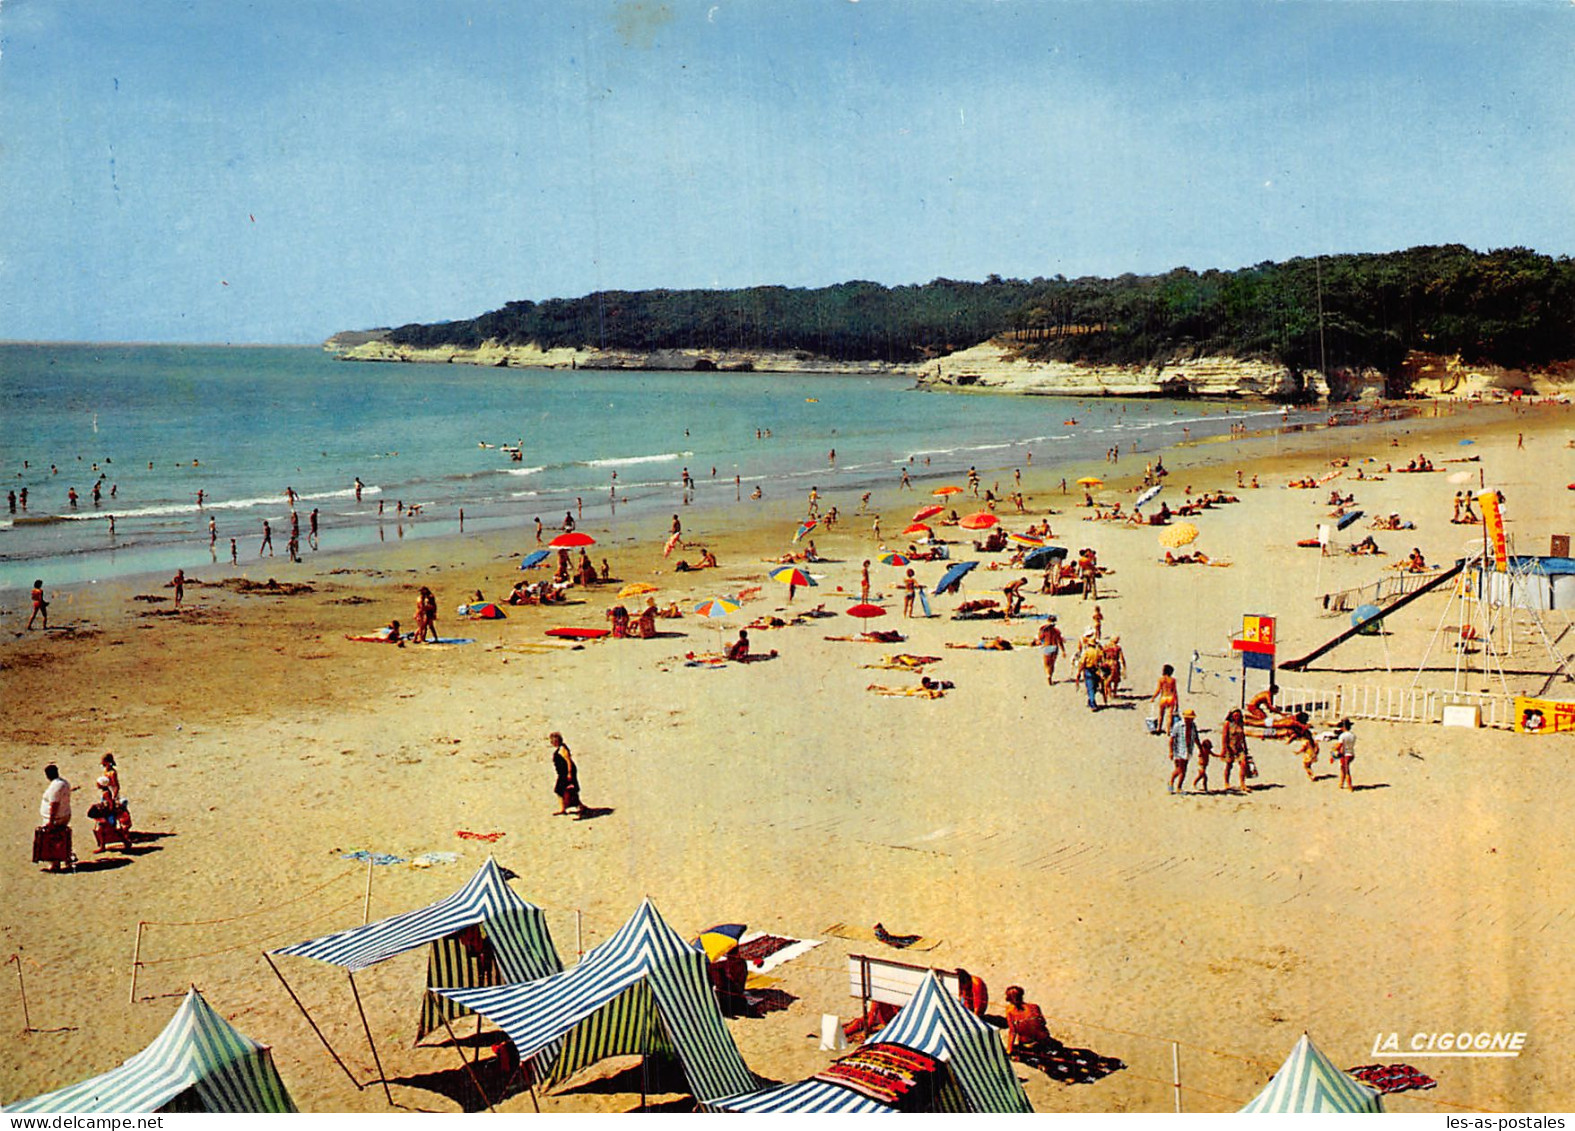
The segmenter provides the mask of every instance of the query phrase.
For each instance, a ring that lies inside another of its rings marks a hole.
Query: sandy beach
[[[786,1008],[728,1024],[750,1068],[769,1080],[798,1080],[828,1062],[816,1041],[822,1014],[854,1015],[844,957],[857,952],[971,971],[987,980],[995,1005],[1012,982],[1041,1004],[1055,1036],[1128,1065],[1093,1085],[1067,1086],[1017,1065],[1037,1111],[1172,1111],[1172,1042],[1178,1042],[1187,1109],[1232,1111],[1259,1091],[1304,1029],[1343,1067],[1408,1059],[1371,1051],[1380,1032],[1510,1030],[1529,1034],[1518,1059],[1413,1060],[1439,1087],[1386,1099],[1395,1111],[1558,1109],[1575,1103],[1575,1072],[1564,1050],[1575,1011],[1575,872],[1567,834],[1569,738],[1358,720],[1357,791],[1339,792],[1327,761],[1312,784],[1284,744],[1253,740],[1259,788],[1248,796],[1219,792],[1168,796],[1166,755],[1142,725],[1161,665],[1172,663],[1208,737],[1242,694],[1229,642],[1247,612],[1278,617],[1282,659],[1308,650],[1349,623],[1322,610],[1318,594],[1377,581],[1412,549],[1446,564],[1480,546],[1480,528],[1449,524],[1451,494],[1485,483],[1504,491],[1516,553],[1547,554],[1549,534],[1575,533],[1571,408],[1445,405],[1432,417],[1184,445],[1166,453],[1166,500],[1222,489],[1241,501],[1202,513],[1196,546],[1224,566],[1165,567],[1155,530],[1085,520],[1080,494],[1030,466],[1022,470],[1032,521],[1049,518],[1057,543],[1099,551],[1105,633],[1121,635],[1131,696],[1090,714],[1064,663],[1047,689],[1030,620],[955,622],[956,597],[935,597],[935,619],[902,619],[898,569],[873,565],[874,595],[905,644],[835,641],[864,627],[843,613],[877,547],[857,497],[825,496],[843,521],[816,533],[821,584],[794,597],[764,575],[789,543],[804,500],[733,501],[733,486],[705,486],[684,538],[715,550],[720,569],[681,574],[661,552],[665,522],[587,523],[622,582],[648,582],[686,611],[657,638],[546,648],[548,626],[604,626],[618,586],[597,586],[566,607],[509,609],[506,621],[460,622],[453,609],[477,591],[501,601],[532,530],[390,543],[376,551],[192,570],[184,611],[173,611],[163,577],[55,591],[48,633],[25,631],[26,605],[0,609],[5,865],[0,871],[2,953],[18,955],[33,1027],[0,1050],[0,1101],[9,1102],[106,1070],[146,1045],[190,983],[243,1031],[272,1046],[280,1073],[303,1111],[384,1111],[381,1088],[356,1089],[325,1052],[259,954],[362,921],[367,868],[342,854],[457,852],[454,862],[372,869],[372,918],[422,906],[458,888],[490,853],[518,875],[514,889],[544,909],[564,959],[609,936],[647,895],[685,937],[725,921],[824,944],[771,972]],[[401,1105],[450,1111],[462,1077],[452,1049],[412,1045],[426,958],[414,952],[358,978],[385,1072]],[[1409,684],[1445,609],[1434,594],[1283,684]],[[375,1072],[342,974],[296,960],[282,968],[361,1081]],[[49,761],[73,783],[78,874],[46,875],[24,857]],[[1370,516],[1398,512],[1415,530],[1372,532],[1384,556],[1321,555],[1294,543],[1314,535],[1337,488]],[[143,843],[94,858],[88,809],[100,755],[113,750]],[[821,605],[836,616],[750,635],[775,660],[716,669],[684,666],[755,617]],[[437,592],[441,634],[474,644],[402,650],[344,639],[411,615],[420,584]],[[555,820],[548,731],[572,743],[594,820]],[[541,1097],[546,1111],[631,1110],[640,1096],[637,1072]],[[865,685],[913,686],[917,677],[869,666],[898,651],[942,657],[930,674],[956,684],[941,700],[877,696]],[[1129,505],[1148,453],[1077,470],[1107,480],[1099,498]],[[828,926],[876,924],[940,942],[922,954],[827,934]],[[873,498],[889,546],[929,494],[893,485]],[[1518,629],[1511,691],[1536,692],[1551,663]],[[1089,623],[1089,602],[1031,593],[1028,612],[1054,612],[1069,636]],[[705,622],[687,612],[699,598],[763,589],[733,617]],[[1020,572],[979,566],[961,597],[992,597]],[[309,586],[291,595],[216,584],[234,576]],[[21,1034],[21,1001],[7,969],[0,1019]],[[944,527],[955,560],[1004,561],[969,550],[969,532]],[[1422,451],[1440,467],[1433,475],[1382,474]],[[1319,490],[1289,490],[1288,479],[1329,475],[1337,458],[1352,464]],[[990,635],[1012,641],[1012,651],[949,649]],[[143,968],[127,1001],[139,921]],[[1194,649],[1204,672],[1184,679]],[[500,1108],[532,1110],[523,1093]]]

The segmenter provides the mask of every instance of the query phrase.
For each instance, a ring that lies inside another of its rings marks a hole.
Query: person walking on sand
[[[863,561],[861,569],[861,602],[869,602],[870,582],[870,560],[867,559]]]
[[[1096,553],[1091,549],[1087,549],[1079,556],[1078,569],[1083,585],[1082,600],[1098,600],[1098,593],[1097,589],[1099,572]]]
[[[907,469],[903,468],[901,471],[901,477],[899,489],[906,489],[911,490],[913,489]],[[868,497],[866,494],[865,501],[867,502]]]
[[[882,536],[879,517],[876,516],[872,524],[873,537],[877,544],[882,543]]]
[[[577,766],[573,759],[572,751],[559,732],[553,732],[548,736],[552,751],[551,755],[556,777],[554,791],[560,800],[559,809],[552,815],[566,815],[570,808],[576,810],[576,820],[584,820],[585,810],[581,800]]]
[[[1188,709],[1175,719],[1168,733],[1172,766],[1168,792],[1178,794],[1185,792],[1187,767],[1192,754],[1197,748],[1197,734],[1194,711]]]
[[[1308,722],[1308,714],[1304,711],[1297,711],[1294,717],[1281,725],[1284,739],[1301,758],[1305,774],[1310,782],[1317,781],[1313,768],[1319,753],[1319,747]]]
[[[170,583],[174,592],[174,607],[178,609],[182,606],[184,596],[185,578],[183,569],[178,569]]]
[[[1236,767],[1238,775],[1238,790],[1243,793],[1250,792],[1247,780],[1248,751],[1242,711],[1238,708],[1230,710],[1221,728],[1221,756],[1225,763],[1224,778],[1224,788],[1228,793],[1231,788],[1231,770]]]
[[[1356,742],[1350,718],[1341,719],[1330,754],[1332,759],[1339,767],[1339,779],[1338,788],[1354,791],[1350,770],[1350,764],[1354,759]]]
[[[41,799],[40,812],[41,823],[35,839],[34,862],[49,862],[51,872],[58,872],[62,863],[71,864],[70,820],[71,816],[71,785],[60,774],[57,766],[51,762],[43,770],[48,783]],[[40,845],[41,839],[49,842]]]
[[[435,596],[428,587],[423,586],[420,590],[419,606],[421,611],[422,621],[418,626],[417,643],[429,638],[431,642],[436,643],[440,641],[436,624],[438,617],[438,608]],[[427,635],[425,637],[420,634],[422,627]]]
[[[1201,785],[1201,791],[1206,794],[1210,792],[1207,781],[1207,770],[1213,751],[1212,742],[1208,739],[1200,739],[1197,746],[1198,764],[1198,770],[1193,782],[1193,788],[1195,793]]]
[[[1097,696],[1101,683],[1102,654],[1096,642],[1086,635],[1080,643],[1080,653],[1074,675],[1082,678],[1085,688],[1087,708],[1091,711],[1097,711],[1100,707]]]
[[[1122,677],[1125,671],[1125,656],[1120,644],[1120,638],[1117,634],[1102,646],[1103,657],[1104,683],[1102,690],[1103,698],[1107,704],[1113,696],[1119,695]]]
[[[918,586],[913,569],[909,568],[906,572],[902,585],[904,590],[903,603],[903,614],[905,618],[913,618],[915,601]]]
[[[1169,733],[1170,726],[1175,720],[1179,699],[1173,665],[1164,664],[1152,700],[1157,708],[1157,734],[1164,735]]]
[[[1057,615],[1049,614],[1037,633],[1036,642],[1040,649],[1048,686],[1054,686],[1054,671],[1059,654],[1065,647],[1066,642],[1057,625]]]
[[[232,537],[230,540],[230,555],[232,566],[238,566],[238,549],[236,539]]]
[[[262,522],[263,532],[262,541],[259,548],[258,557],[263,556],[263,552],[265,548],[271,557],[274,553],[273,549],[271,525],[265,518]]]
[[[48,602],[45,598],[42,579],[35,579],[31,591],[32,613],[26,627],[29,632],[32,628],[36,618],[42,617],[42,626],[44,630],[48,631]]]

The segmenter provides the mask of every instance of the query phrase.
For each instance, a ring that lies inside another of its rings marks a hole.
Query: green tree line
[[[729,290],[602,291],[579,298],[513,302],[472,320],[402,326],[390,332],[391,341],[416,346],[503,344],[652,351],[667,349],[794,351],[840,360],[919,361],[999,337],[1032,358],[1147,365],[1211,354],[1273,361],[1296,371],[1353,372],[1370,368],[1392,376],[1409,349],[1461,355],[1467,360],[1529,369],[1575,357],[1575,261],[1517,248],[1480,253],[1456,244],[1378,254],[1345,254],[1262,263],[1235,271],[1176,269],[1162,275],[962,281],[940,278],[925,284],[890,287],[862,280],[820,288],[757,287]]]

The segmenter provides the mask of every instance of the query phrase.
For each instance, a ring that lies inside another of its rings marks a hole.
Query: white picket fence
[[[1480,709],[1482,726],[1506,729],[1513,728],[1513,698],[1501,694],[1377,684],[1339,684],[1331,688],[1281,687],[1276,706],[1287,712],[1306,711],[1312,718],[1335,719],[1346,717],[1398,722],[1441,723],[1445,706],[1468,706]]]

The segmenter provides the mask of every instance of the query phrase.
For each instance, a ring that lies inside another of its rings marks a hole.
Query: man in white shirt
[[[50,872],[59,871],[61,863],[71,863],[70,807],[71,785],[60,774],[57,765],[48,764],[44,771],[48,783],[40,803],[40,815],[42,823],[35,836],[34,862],[50,862]]]

